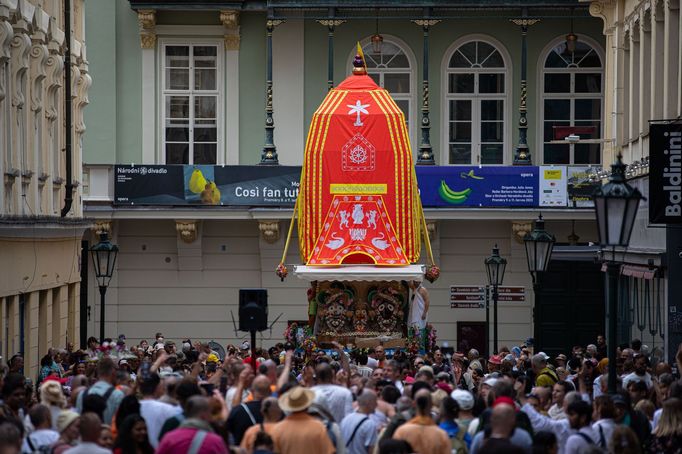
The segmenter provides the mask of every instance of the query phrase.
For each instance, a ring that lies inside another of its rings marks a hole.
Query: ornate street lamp
[[[535,228],[524,236],[524,242],[526,253],[528,268],[533,280],[534,289],[537,290],[536,286],[538,286],[539,274],[546,271],[550,261],[553,248],[555,241],[555,237],[546,231],[544,227],[544,220],[541,213],[535,223]]]
[[[639,190],[626,183],[625,178],[626,165],[622,161],[622,156],[619,152],[616,162],[611,166],[612,171],[608,182],[595,190],[593,197],[598,227],[599,243],[602,248],[612,248],[612,254],[611,259],[607,261],[607,271],[608,333],[608,390],[610,394],[616,393],[616,344],[618,293],[618,281],[620,265],[615,261],[615,247],[628,247],[639,204],[643,197]]]
[[[372,49],[374,54],[380,54],[382,53],[384,37],[379,33],[379,25],[378,10],[377,12],[375,34],[371,36],[370,40],[372,45]]]
[[[570,32],[566,36],[566,49],[570,54],[574,54],[576,50],[577,45],[578,37],[573,31],[573,12],[571,13],[570,28]]]
[[[498,350],[498,287],[502,285],[507,261],[500,256],[498,247],[496,243],[492,251],[492,255],[485,259],[485,263],[488,280],[489,285],[492,287],[494,326],[493,344],[495,354]],[[488,307],[486,303],[486,317],[489,333],[489,324]]]
[[[111,243],[106,232],[100,233],[100,242],[93,246],[90,250],[94,266],[96,279],[99,287],[101,308],[100,309],[100,342],[104,341],[105,313],[105,295],[114,271],[117,256],[119,249],[117,245]]]

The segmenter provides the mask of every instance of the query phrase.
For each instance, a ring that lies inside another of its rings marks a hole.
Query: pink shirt
[[[166,434],[162,439],[155,454],[170,454],[184,452],[188,451],[195,434],[197,433],[197,429],[191,428],[178,428]],[[221,437],[213,433],[208,433],[204,439],[198,454],[228,454],[227,449]]]

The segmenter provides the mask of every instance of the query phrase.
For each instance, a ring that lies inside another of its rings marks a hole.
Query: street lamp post
[[[534,292],[538,291],[540,274],[546,271],[550,261],[553,248],[555,241],[555,237],[546,231],[544,227],[544,220],[541,213],[535,223],[535,228],[524,236],[524,242],[528,267],[530,273],[532,277]]]
[[[493,296],[493,305],[494,327],[493,341],[494,353],[498,353],[498,287],[502,284],[506,267],[507,261],[499,255],[499,249],[496,243],[492,251],[492,255],[485,260],[486,270],[489,284],[493,289],[492,298]],[[487,329],[489,334],[489,326]]]
[[[615,163],[611,167],[612,171],[608,182],[596,189],[593,195],[598,228],[600,248],[611,248],[611,259],[607,261],[607,287],[606,291],[608,318],[608,391],[610,395],[616,393],[617,384],[616,369],[617,321],[619,264],[615,260],[615,253],[616,247],[626,248],[629,244],[630,239],[639,204],[643,197],[639,190],[626,183],[625,178],[626,165],[622,161],[622,156],[619,152]]]
[[[119,249],[117,245],[111,243],[106,232],[100,233],[100,242],[90,249],[95,270],[95,274],[99,288],[100,296],[100,342],[104,342],[105,334],[105,295],[114,271],[117,256]]]

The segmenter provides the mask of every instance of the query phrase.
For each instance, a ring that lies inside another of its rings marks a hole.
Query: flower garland
[[[412,354],[418,354],[423,351],[429,352],[433,351],[437,344],[437,331],[431,324],[427,324],[425,330],[416,329],[413,327],[408,327],[408,335],[406,341],[406,349]]]
[[[308,326],[299,326],[297,322],[293,322],[286,327],[283,337],[285,338],[286,342],[290,343],[298,349],[305,343],[306,339],[311,338],[312,334],[312,329]]]

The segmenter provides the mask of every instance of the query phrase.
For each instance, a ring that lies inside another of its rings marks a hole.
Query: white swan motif
[[[336,250],[343,246],[345,242],[343,238],[338,238],[340,237],[335,236],[337,232],[332,232],[331,236],[332,238],[325,246],[330,249],[335,250]]]
[[[383,232],[379,232],[380,237],[376,237],[371,240],[371,243],[377,248],[383,251],[384,250],[389,247],[389,243],[384,240],[384,236]]]

